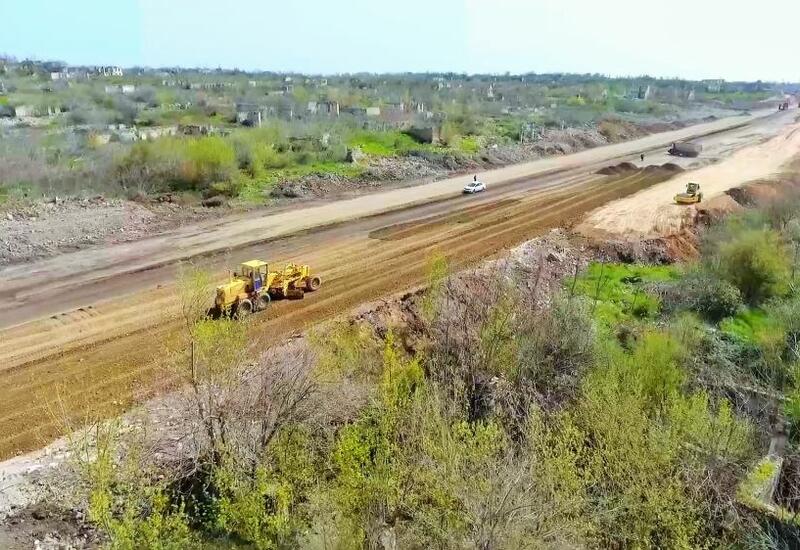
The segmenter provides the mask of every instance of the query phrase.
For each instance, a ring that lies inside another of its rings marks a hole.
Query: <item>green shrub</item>
[[[787,336],[787,331],[778,318],[761,309],[746,309],[741,311],[734,317],[724,320],[720,325],[721,331],[743,346],[749,346],[755,349],[755,356],[742,365],[761,383],[765,383],[779,390],[783,389],[790,378],[789,365],[796,357],[790,350],[789,343],[793,342],[793,338]]]
[[[189,520],[183,506],[170,500],[166,481],[160,477],[150,461],[143,455],[141,441],[131,445],[127,440],[124,445],[120,439],[121,430],[119,422],[97,427],[94,453],[90,453],[84,448],[75,453],[88,488],[88,519],[102,530],[108,538],[108,547],[115,550],[149,549],[156,550],[177,550],[193,546],[197,541],[189,526]]]
[[[632,352],[631,362],[636,371],[636,377],[647,402],[648,407],[659,408],[666,407],[673,397],[679,394],[685,379],[685,374],[680,365],[683,358],[683,349],[677,341],[668,335],[652,332],[644,334]]]
[[[572,96],[567,99],[566,104],[573,107],[578,106],[582,106],[586,105],[586,101],[583,97],[579,96]]]
[[[796,442],[800,439],[800,388],[795,388],[787,397],[786,401],[783,404],[783,410],[789,424],[790,431],[790,435],[793,441]]]
[[[784,245],[779,235],[775,231],[759,229],[745,229],[731,236],[730,240],[720,243],[714,255],[715,266],[719,275],[738,288],[746,302],[756,305],[771,297],[785,293],[788,287],[790,264]]]
[[[249,464],[233,461],[229,456],[224,458],[222,464],[214,470],[213,479],[215,497],[212,505],[213,529],[251,543],[258,549],[270,550],[276,548],[297,547],[299,540],[309,527],[310,520],[307,503],[310,490],[314,487],[315,462],[308,435],[301,429],[294,427],[282,431],[271,445],[264,461],[252,469]]]
[[[516,375],[541,392],[566,391],[592,362],[595,339],[595,329],[588,300],[575,298],[571,300],[560,294],[554,300],[550,308],[546,311],[537,313],[530,321],[530,326],[523,326],[520,336],[521,343],[517,362]]]
[[[461,138],[458,146],[461,151],[467,154],[473,155],[477,153],[480,149],[480,145],[476,137],[472,136]]]
[[[710,518],[730,514],[733,488],[730,483],[720,484],[729,477],[731,464],[740,469],[753,455],[753,430],[748,423],[736,418],[727,402],[714,403],[705,393],[686,395],[682,390],[684,374],[678,365],[683,356],[676,342],[666,335],[650,333],[628,354],[611,344],[603,348],[603,357],[585,381],[582,397],[571,414],[565,417],[561,430],[579,430],[576,439],[592,442],[580,451],[579,478],[586,487],[592,507],[589,513],[597,522],[595,546],[606,548],[699,548],[710,544],[717,535],[709,524]]]
[[[697,313],[707,320],[713,322],[719,322],[721,319],[735,315],[743,303],[741,293],[738,288],[728,281],[715,276],[710,273],[702,271],[696,271],[681,279],[674,289],[674,299],[678,308],[690,310]]]
[[[183,177],[181,166],[185,158],[186,146],[184,141],[171,138],[166,138],[150,142],[138,142],[133,145],[128,152],[116,160],[112,173],[116,183],[126,190],[133,189],[145,192],[160,192],[183,185]]]
[[[201,184],[208,184],[214,181],[220,181],[229,180],[234,175],[237,165],[236,153],[231,144],[220,137],[211,136],[197,139],[190,142],[186,152],[186,161],[183,167],[183,175],[185,180],[196,185]]]
[[[455,122],[447,120],[443,125],[440,132],[440,138],[442,143],[450,147],[457,147],[462,139],[461,134],[461,130]]]

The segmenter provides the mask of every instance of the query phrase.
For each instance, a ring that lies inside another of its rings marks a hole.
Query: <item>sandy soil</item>
[[[673,235],[691,223],[699,208],[703,208],[704,204],[697,206],[678,205],[673,202],[675,194],[684,190],[689,181],[701,184],[704,203],[719,196],[728,190],[752,181],[771,177],[779,173],[786,164],[795,158],[800,150],[800,124],[793,124],[785,129],[777,136],[763,143],[737,151],[721,162],[681,174],[667,181],[640,192],[635,195],[606,205],[593,212],[576,229],[586,236],[609,236],[633,240]]]

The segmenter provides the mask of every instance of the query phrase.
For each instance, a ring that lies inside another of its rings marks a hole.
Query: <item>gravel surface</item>
[[[109,200],[99,196],[91,199],[50,199],[49,201],[8,208],[0,213],[0,265],[18,264],[64,252],[73,251],[91,246],[136,240],[160,231],[181,225],[185,222],[222,214],[219,210],[185,207],[171,202],[155,202],[148,204],[116,199]]]

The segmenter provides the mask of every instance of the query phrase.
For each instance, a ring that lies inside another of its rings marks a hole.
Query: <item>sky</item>
[[[702,79],[799,81],[795,42],[800,12],[800,3],[786,0],[758,3],[722,0],[382,0],[133,0],[0,0],[0,54],[65,61],[72,64],[215,67],[312,73],[438,71],[477,73],[574,72],[629,76],[644,75]]]

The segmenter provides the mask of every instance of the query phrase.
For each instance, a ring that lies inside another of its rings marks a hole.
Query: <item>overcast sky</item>
[[[163,66],[197,66],[306,72],[310,73],[432,71],[483,72],[596,72],[615,75],[642,75],[755,80],[800,80],[800,68],[796,68],[800,50],[795,40],[800,19],[800,3],[781,0],[763,3],[723,0],[344,0],[75,0],[0,0],[0,52],[20,58],[59,59],[70,63]]]

